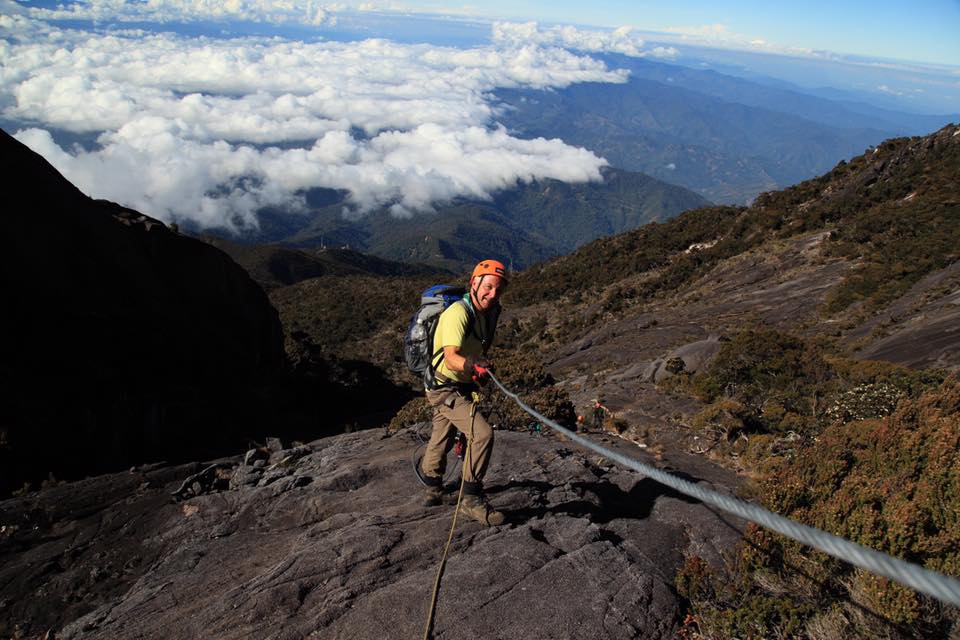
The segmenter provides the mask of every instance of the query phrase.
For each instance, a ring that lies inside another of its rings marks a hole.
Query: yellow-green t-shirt
[[[440,315],[435,332],[433,346],[433,353],[442,352],[434,358],[433,363],[438,381],[442,382],[449,381],[468,383],[472,381],[471,374],[467,372],[455,372],[447,367],[445,359],[441,359],[443,346],[459,346],[459,355],[480,357],[484,353],[480,336],[488,335],[486,320],[483,314],[477,313],[471,329],[470,324],[470,312],[466,307],[467,301],[453,303]]]

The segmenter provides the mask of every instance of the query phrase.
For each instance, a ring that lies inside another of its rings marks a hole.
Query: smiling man
[[[493,430],[483,415],[477,411],[477,388],[488,380],[491,363],[485,358],[493,338],[500,309],[499,299],[507,287],[507,271],[503,264],[495,260],[485,260],[476,265],[471,275],[468,292],[463,299],[451,305],[440,315],[434,336],[432,368],[435,372],[433,389],[427,389],[427,400],[434,408],[432,434],[422,461],[422,474],[427,485],[424,503],[428,507],[441,504],[443,496],[443,479],[447,454],[454,445],[458,430],[468,438],[463,470],[463,495],[460,508],[462,513],[484,524],[499,525],[505,521],[505,515],[489,507],[483,497],[483,478],[488,467],[493,444]]]

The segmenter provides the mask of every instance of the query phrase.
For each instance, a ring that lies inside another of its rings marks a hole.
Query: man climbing
[[[483,479],[488,467],[494,439],[493,431],[484,416],[477,411],[478,384],[485,384],[489,377],[490,363],[485,357],[493,337],[500,308],[499,300],[507,285],[507,271],[503,264],[495,260],[485,260],[476,265],[472,272],[467,293],[462,300],[452,304],[440,315],[434,336],[432,368],[434,372],[434,386],[426,392],[427,400],[434,408],[432,433],[421,463],[422,474],[427,487],[424,500],[426,506],[440,505],[443,498],[443,479],[447,454],[454,445],[457,430],[467,435],[467,445],[463,468],[463,495],[460,505],[460,512],[487,525],[501,525],[505,520],[504,514],[489,507],[483,496]]]
[[[593,427],[602,432],[604,428],[604,424],[605,420],[608,416],[612,417],[612,413],[603,403],[603,398],[593,398]]]

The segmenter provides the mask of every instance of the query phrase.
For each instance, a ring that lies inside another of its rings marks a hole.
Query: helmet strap
[[[471,288],[471,302],[476,310],[479,311],[479,301],[477,297],[477,293],[482,282],[483,276],[484,278],[486,274],[479,276],[476,286]]]

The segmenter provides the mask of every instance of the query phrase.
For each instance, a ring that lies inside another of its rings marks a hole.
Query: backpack
[[[410,371],[422,376],[426,389],[436,388],[433,361],[440,354],[432,352],[435,332],[441,313],[456,302],[463,301],[468,311],[470,322],[467,330],[472,331],[475,316],[472,305],[465,298],[466,290],[463,286],[445,285],[433,285],[422,292],[420,306],[411,319],[409,326],[404,338],[404,357]],[[492,330],[489,338],[484,340],[484,353],[492,341]],[[498,313],[496,313],[489,324],[494,329]]]
[[[411,319],[404,341],[404,357],[410,371],[422,376],[426,383],[428,375],[432,377],[432,361],[436,354],[433,353],[433,341],[440,314],[451,305],[462,299],[467,290],[463,287],[442,284],[432,286],[423,291],[419,308]],[[473,316],[471,311],[471,322]]]

